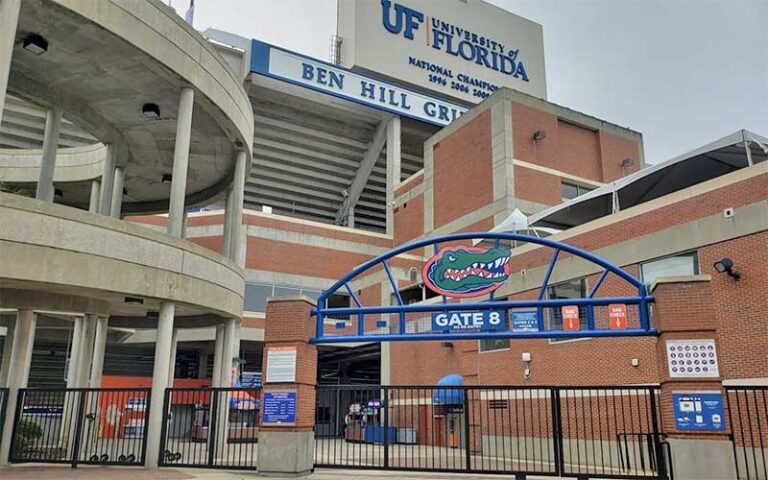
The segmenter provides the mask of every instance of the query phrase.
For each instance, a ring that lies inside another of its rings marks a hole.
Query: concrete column
[[[401,173],[401,125],[399,116],[394,116],[387,122],[386,157],[387,162],[386,175],[387,182],[386,209],[386,230],[388,234],[393,234],[394,192],[395,187],[400,183]]]
[[[224,327],[223,346],[222,345],[220,384],[221,387],[227,388],[232,386],[231,380],[232,374],[232,360],[235,355],[234,351],[235,345],[237,319],[233,317],[227,320]]]
[[[16,325],[16,321],[15,317],[7,327],[6,335],[4,341],[2,362],[0,365],[0,387],[8,387],[8,375],[11,362]]]
[[[57,108],[50,108],[47,112],[42,155],[36,193],[36,198],[42,200],[50,202],[54,201],[54,186],[53,182],[62,115],[61,109]]]
[[[349,208],[348,213],[348,219],[347,226],[351,228],[355,228],[355,209],[353,208]]]
[[[248,160],[246,151],[238,151],[236,155],[233,183],[231,190],[232,216],[231,237],[233,240],[230,246],[230,253],[229,257],[237,263],[240,259],[242,250],[246,247],[242,241],[243,205],[246,176],[247,162]]]
[[[27,387],[28,378],[31,362],[37,319],[36,314],[31,310],[20,310],[17,315],[16,334],[8,377],[8,393],[7,412],[15,412],[19,389]],[[14,423],[12,414],[4,423],[0,445],[0,465],[8,465]]]
[[[72,337],[72,342],[69,357],[67,379],[66,388],[76,388],[78,385],[78,376],[79,372],[78,367],[80,360],[83,339],[82,336],[84,321],[83,317],[78,316],[74,318],[74,327]]]
[[[224,335],[224,325],[216,325],[216,331],[214,347],[214,361],[212,377],[212,386],[217,387],[221,386],[221,371]]]
[[[94,213],[98,213],[99,209],[100,192],[101,188],[101,182],[98,180],[93,180],[91,184],[91,191],[89,205],[89,212]]]
[[[175,237],[181,238],[182,232],[183,213],[185,208],[185,199],[191,136],[191,132],[194,98],[194,90],[189,87],[184,87],[181,92],[177,119],[172,178],[170,197],[169,216],[167,233]]]
[[[1,120],[10,71],[11,63],[20,8],[21,0],[0,0],[0,118]]]
[[[223,227],[223,238],[222,255],[223,255],[229,258],[232,250],[231,246],[233,242],[232,237],[232,226],[233,224],[232,217],[234,213],[233,208],[233,195],[231,185],[226,192],[225,209]]]
[[[101,187],[99,203],[99,213],[103,215],[110,215],[112,200],[112,191],[114,186],[115,166],[117,151],[117,147],[113,144],[108,144],[105,158],[102,167]]]
[[[96,326],[94,343],[91,367],[91,371],[89,384],[90,388],[101,388],[101,383],[103,371],[106,343],[108,328],[108,317],[103,317],[99,316],[97,320]]]
[[[168,387],[172,389],[175,377],[175,371],[177,351],[178,335],[178,329],[174,328],[172,333],[171,342],[171,347],[169,359],[168,380]]]
[[[150,414],[147,434],[146,453],[146,467],[152,469],[157,469],[160,451],[160,438],[163,419],[163,406],[165,393],[168,383],[168,376],[171,346],[172,341],[175,307],[173,303],[166,302],[161,304],[158,318],[157,335],[155,347],[150,410]]]
[[[110,211],[110,215],[115,218],[120,218],[121,214],[124,185],[124,167],[116,167],[115,169]]]
[[[93,356],[98,317],[94,314],[86,314],[83,321],[81,346],[80,347],[79,363],[77,366],[77,388],[86,388],[90,386],[90,382],[91,364]]]

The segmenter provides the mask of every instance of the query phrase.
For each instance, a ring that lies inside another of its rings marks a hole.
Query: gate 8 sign
[[[432,330],[437,331],[460,331],[473,330],[493,331],[506,330],[505,311],[486,311],[464,312],[454,311],[456,312],[436,312],[432,314]]]

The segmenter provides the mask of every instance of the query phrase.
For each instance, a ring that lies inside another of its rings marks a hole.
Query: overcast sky
[[[644,136],[646,161],[654,164],[703,145],[744,127],[768,137],[768,0],[490,0],[495,4],[543,25],[548,96],[550,101],[641,132]],[[213,27],[251,38],[256,38],[324,60],[328,58],[330,37],[336,27],[336,0],[196,0],[194,26],[200,30]],[[172,0],[172,5],[183,15],[190,0]]]

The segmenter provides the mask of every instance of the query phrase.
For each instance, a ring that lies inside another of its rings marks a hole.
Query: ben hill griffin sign
[[[339,34],[342,38],[341,59],[343,65],[362,71],[368,71],[466,101],[477,103],[501,87],[509,87],[542,98],[546,98],[542,26],[479,0],[446,0],[442,1],[420,0],[339,0]]]

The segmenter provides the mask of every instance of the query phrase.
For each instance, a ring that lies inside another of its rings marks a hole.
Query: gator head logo
[[[464,246],[444,247],[423,266],[422,275],[425,284],[434,291],[440,294],[452,297],[474,297],[490,293],[500,287],[509,277],[510,265],[509,267],[510,250],[503,247],[497,247],[488,249]]]

